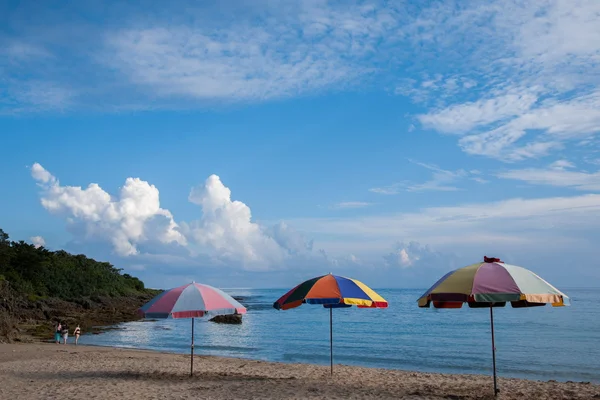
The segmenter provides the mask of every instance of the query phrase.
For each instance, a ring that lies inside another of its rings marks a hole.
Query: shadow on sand
[[[14,375],[24,379],[34,380],[39,379],[59,379],[63,380],[90,379],[88,378],[101,379],[130,380],[165,381],[186,381],[193,380],[222,382],[227,381],[284,381],[297,379],[294,377],[284,377],[278,378],[244,374],[230,373],[225,373],[197,372],[191,377],[187,374],[182,372],[176,373],[172,372],[154,371],[124,371],[70,371],[25,373],[21,372],[15,372]]]

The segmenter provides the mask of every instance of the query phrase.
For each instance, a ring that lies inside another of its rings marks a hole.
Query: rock
[[[229,315],[222,315],[216,316],[210,319],[209,321],[217,323],[234,324],[241,324],[242,322],[242,315],[240,314],[231,314]]]

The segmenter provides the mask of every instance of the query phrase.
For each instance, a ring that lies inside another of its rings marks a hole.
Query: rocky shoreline
[[[64,321],[72,330],[78,323],[84,333],[95,333],[106,330],[108,326],[141,319],[136,310],[159,292],[149,291],[145,293],[116,297],[95,296],[68,301],[54,298],[42,298],[34,299],[14,298],[11,305],[4,304],[4,332],[0,337],[0,341],[10,342],[14,341],[19,342],[44,341],[52,338],[56,321]]]
[[[30,299],[13,297],[11,304],[4,302],[4,313],[9,315],[5,334],[0,336],[0,342],[31,342],[52,340],[56,321],[66,322],[72,330],[78,323],[84,334],[98,334],[113,329],[119,323],[141,320],[137,310],[161,291],[148,289],[146,293],[116,297],[94,296],[69,301],[53,298],[44,298]],[[230,324],[239,324],[243,321],[241,315],[211,317],[210,322]]]

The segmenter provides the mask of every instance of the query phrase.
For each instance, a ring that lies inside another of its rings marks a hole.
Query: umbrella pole
[[[490,303],[490,314],[491,330],[492,348],[493,364],[493,368],[494,390],[494,396],[498,396],[497,395],[499,391],[497,387],[496,365],[495,345],[494,330],[493,309],[493,303]]]
[[[331,375],[333,375],[333,341],[332,322],[332,307],[329,308],[330,312],[330,367]]]
[[[190,376],[194,375],[193,374],[194,348],[194,318],[192,318],[192,322],[191,339],[191,359],[190,372]]]

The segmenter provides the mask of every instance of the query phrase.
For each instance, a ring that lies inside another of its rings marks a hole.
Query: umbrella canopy
[[[320,304],[329,309],[330,323],[330,364],[331,374],[333,374],[333,343],[332,312],[333,308],[348,307],[355,305],[360,308],[387,308],[388,302],[382,297],[362,282],[354,279],[329,274],[308,280],[298,285],[286,293],[273,304],[274,309],[285,310],[295,308],[305,303],[312,304]]]
[[[419,298],[418,303],[419,307],[429,307],[432,301],[435,308],[460,308],[465,301],[472,307],[484,306],[488,307],[491,302],[495,306],[503,306],[509,301],[514,308],[524,307],[541,306],[549,303],[556,307],[570,304],[569,297],[531,271],[518,266],[507,264],[496,258],[484,257],[484,262],[474,264],[449,272],[439,280]]]
[[[151,318],[187,318],[202,317],[207,314],[214,315],[245,314],[247,309],[226,293],[221,290],[208,285],[196,283],[192,283],[164,291],[140,308],[140,312],[144,317]]]
[[[430,307],[431,302],[435,308],[461,308],[465,302],[472,308],[489,307],[490,315],[494,387],[494,395],[498,394],[496,370],[493,307],[504,307],[509,301],[513,308],[543,306],[550,303],[555,307],[570,305],[570,298],[533,272],[518,266],[507,264],[497,258],[489,258],[484,256],[484,262],[474,264],[449,272],[440,279],[418,299],[418,307]]]
[[[308,280],[300,284],[289,291],[274,303],[273,307],[277,309],[285,310],[297,307],[304,303],[313,304],[321,304],[327,307],[348,307],[355,305],[361,308],[385,308],[389,305],[386,300],[362,282],[354,279],[329,274]]]
[[[219,315],[242,314],[246,313],[246,308],[226,293],[221,290],[208,285],[192,282],[192,283],[164,291],[155,297],[139,309],[139,313],[147,318],[192,318],[191,343],[190,376],[193,375],[194,345],[194,318],[201,317],[208,315]]]

